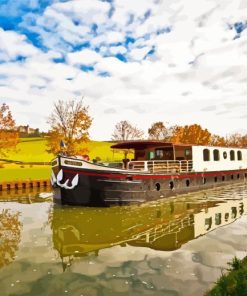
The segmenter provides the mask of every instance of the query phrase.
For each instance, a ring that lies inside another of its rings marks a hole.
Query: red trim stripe
[[[139,175],[112,173],[97,173],[85,171],[79,171],[67,169],[63,169],[64,172],[69,173],[75,174],[79,174],[87,176],[105,177],[113,179],[123,179],[129,177],[133,177],[133,179],[169,179],[173,178],[176,179],[180,179],[197,177],[208,177],[215,176],[213,177],[219,176],[230,175],[240,173],[246,173],[247,171],[246,169],[242,170],[232,171],[212,172],[204,173],[184,173],[176,175],[170,174],[172,175]]]

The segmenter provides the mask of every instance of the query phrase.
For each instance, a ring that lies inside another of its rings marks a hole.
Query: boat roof
[[[137,140],[133,141],[128,141],[120,142],[111,146],[111,148],[116,149],[134,149],[141,150],[145,149],[149,147],[153,147],[155,146],[160,147],[164,147],[183,146],[190,147],[193,145],[189,144],[184,144],[168,142],[161,141],[143,140]]]

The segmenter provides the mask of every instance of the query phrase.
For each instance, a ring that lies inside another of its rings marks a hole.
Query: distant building
[[[29,125],[25,125],[27,126],[18,126],[17,129],[21,137],[28,136],[38,136],[40,134],[39,129],[40,128],[35,128],[37,129],[29,127]]]

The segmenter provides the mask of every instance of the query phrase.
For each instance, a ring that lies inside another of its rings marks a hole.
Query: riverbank
[[[6,190],[16,190],[30,188],[50,187],[51,187],[51,184],[49,179],[42,179],[32,180],[28,179],[28,180],[15,181],[7,182],[0,182],[0,192]]]
[[[230,268],[228,269],[229,273],[223,273],[221,277],[217,280],[216,285],[213,289],[206,293],[205,296],[212,296],[233,295],[240,296],[247,295],[247,256],[242,260],[241,260],[235,257],[234,258],[229,264]]]

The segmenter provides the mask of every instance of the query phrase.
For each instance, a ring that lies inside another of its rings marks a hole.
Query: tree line
[[[202,128],[199,124],[195,124],[182,126],[176,125],[170,126],[166,126],[162,121],[154,122],[148,130],[148,136],[149,137],[145,138],[143,130],[139,129],[126,120],[124,120],[116,124],[114,132],[112,136],[112,140],[119,141],[145,139],[177,143],[189,144],[202,145],[221,146],[226,147],[228,146],[233,147],[247,147],[247,135],[242,135],[238,133],[235,133],[225,137],[213,134],[207,129]]]
[[[47,151],[56,155],[62,151],[69,155],[86,155],[88,152],[87,148],[83,148],[81,144],[89,141],[89,129],[92,125],[93,119],[89,114],[89,107],[85,105],[83,99],[78,100],[74,99],[65,101],[61,100],[54,103],[52,111],[48,119],[49,129],[47,136]],[[114,126],[111,140],[116,142],[119,141],[142,140],[152,140],[188,144],[237,147],[247,147],[247,135],[242,135],[235,133],[225,137],[211,133],[208,129],[205,129],[198,124],[186,125],[168,125],[161,121],[154,122],[148,130],[146,137],[143,130],[137,127],[126,120],[122,120]],[[8,105],[4,103],[0,107],[0,155],[4,156],[11,149],[15,149],[19,141],[19,137],[11,111]]]

